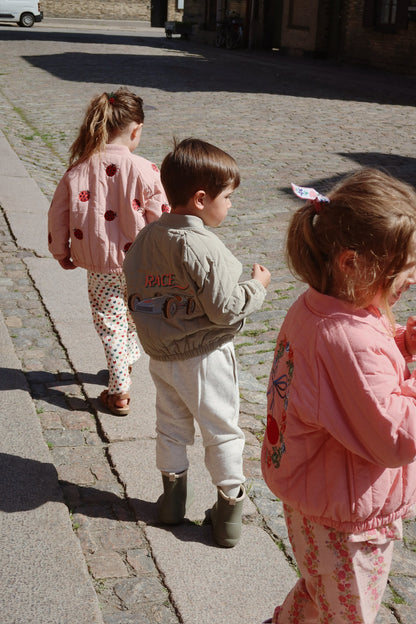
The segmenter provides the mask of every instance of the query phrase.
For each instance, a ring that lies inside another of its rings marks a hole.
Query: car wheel
[[[193,314],[195,310],[196,305],[195,300],[194,298],[190,298],[188,301],[187,306],[186,313],[189,315]]]
[[[35,22],[35,19],[33,14],[27,12],[22,14],[20,18],[19,25],[23,27],[32,27]]]
[[[176,299],[172,297],[166,301],[164,310],[166,318],[172,318],[176,313],[178,308],[177,301]]]
[[[140,303],[140,299],[137,294],[131,294],[128,299],[128,306],[131,311],[138,311],[139,309],[138,304]]]

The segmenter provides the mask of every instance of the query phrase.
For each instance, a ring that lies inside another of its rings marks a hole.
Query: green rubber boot
[[[228,547],[234,547],[238,542],[241,535],[243,502],[246,495],[245,487],[242,484],[238,498],[227,497],[219,487],[218,489],[218,499],[211,510],[211,520],[213,528],[213,536],[215,541],[219,546]]]
[[[186,511],[187,487],[187,470],[179,474],[162,472],[162,476],[164,492],[157,502],[158,508],[158,515],[160,523],[171,525],[179,524],[183,521]]]

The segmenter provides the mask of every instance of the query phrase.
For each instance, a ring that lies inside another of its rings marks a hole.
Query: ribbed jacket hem
[[[145,349],[146,352],[152,359],[160,361],[174,361],[190,359],[201,355],[205,355],[214,351],[218,348],[227,343],[233,341],[234,335],[223,337],[208,344],[201,345],[188,351],[180,353],[176,353],[162,354]]]

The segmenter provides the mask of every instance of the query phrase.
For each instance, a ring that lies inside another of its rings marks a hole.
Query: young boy
[[[149,369],[157,389],[156,408],[157,418],[156,463],[162,474],[164,492],[159,501],[159,519],[166,524],[180,523],[185,515],[188,461],[186,447],[194,442],[194,419],[199,423],[205,451],[205,462],[218,493],[218,499],[211,510],[214,540],[221,546],[233,547],[240,539],[242,507],[245,496],[242,453],[244,445],[244,434],[238,425],[239,411],[239,392],[233,338],[241,328],[246,317],[261,307],[270,281],[270,272],[259,264],[253,264],[251,280],[239,282],[243,266],[214,234],[204,226],[219,227],[231,206],[230,195],[241,181],[237,165],[231,156],[211,144],[191,138],[174,145],[173,151],[166,156],[161,167],[161,179],[171,206],[171,213],[166,213],[157,221],[146,226],[139,234],[127,253],[124,264],[130,308],[142,346],[150,358]]]

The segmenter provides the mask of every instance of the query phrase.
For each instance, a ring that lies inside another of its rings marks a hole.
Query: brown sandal
[[[109,394],[107,389],[100,394],[99,399],[102,405],[108,410],[115,415],[123,416],[129,414],[130,398],[129,393],[119,394]],[[122,400],[127,400],[127,405],[123,406],[117,405],[117,402]]]

